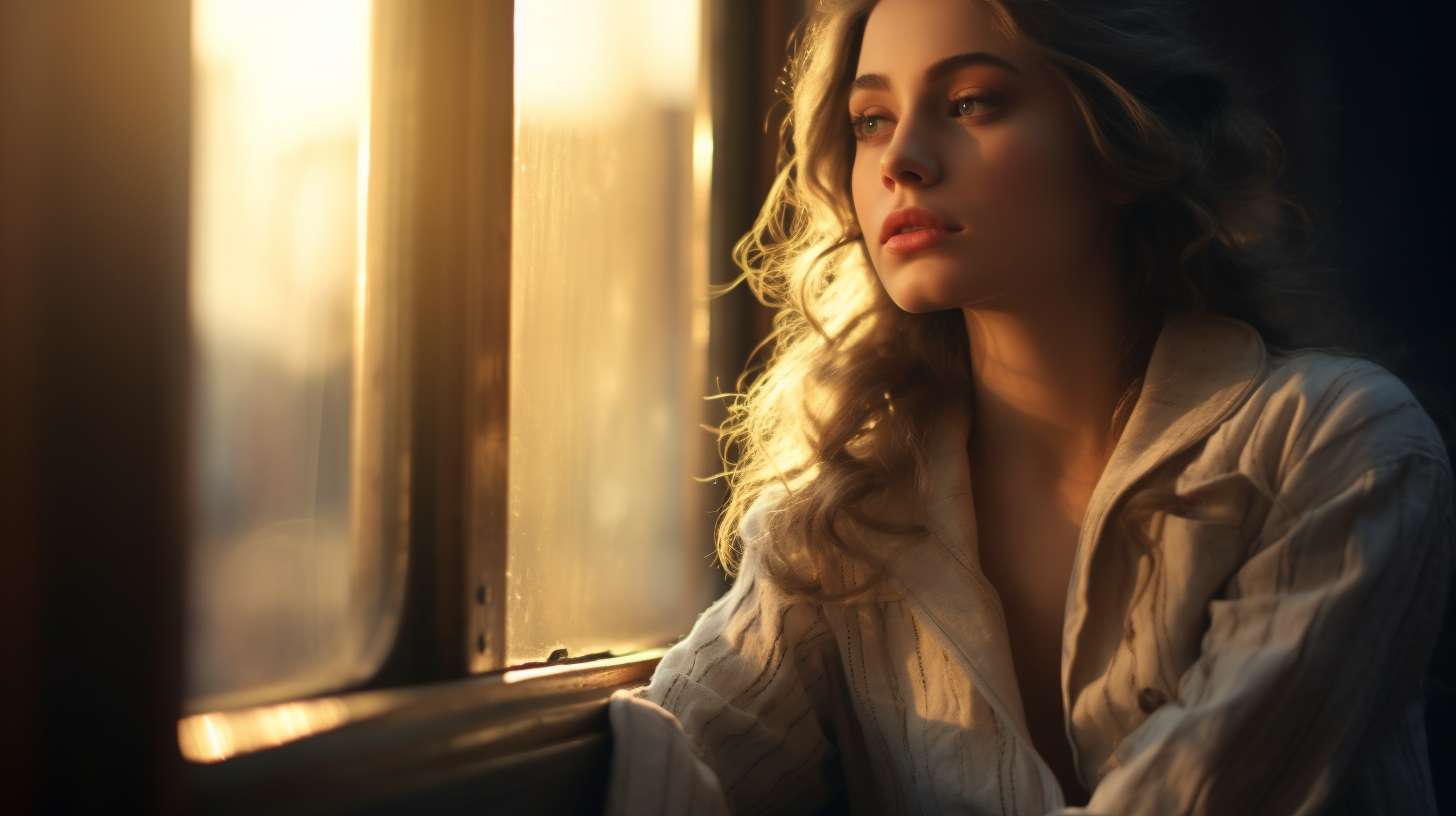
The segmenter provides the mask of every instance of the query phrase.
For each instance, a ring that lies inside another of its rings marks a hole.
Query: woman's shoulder
[[[901,601],[904,593],[889,580],[881,580],[873,564],[850,555],[837,547],[811,547],[794,533],[774,524],[774,517],[796,498],[787,487],[773,485],[760,493],[745,512],[738,525],[740,551],[736,581],[754,583],[765,596],[781,606],[800,606],[815,608],[849,597],[887,601]],[[902,537],[876,532],[857,524],[841,526],[840,534],[854,541],[856,551],[888,557]],[[872,509],[871,515],[879,519],[884,513]]]
[[[1261,379],[1230,425],[1243,431],[1232,435],[1243,438],[1245,455],[1260,453],[1276,457],[1286,468],[1295,463],[1315,464],[1345,472],[1368,469],[1415,456],[1435,460],[1449,467],[1441,434],[1420,402],[1400,379],[1379,364],[1360,356],[1320,349],[1271,352]]]
[[[739,525],[739,534],[745,550],[761,548],[767,541],[770,515],[778,510],[787,497],[787,491],[780,487],[769,487],[761,492],[745,512]]]
[[[738,523],[739,547],[738,577],[755,576],[765,571],[765,560],[770,557],[769,549],[774,546],[771,531],[772,516],[779,511],[788,497],[788,492],[780,487],[770,487],[763,490],[752,502]]]

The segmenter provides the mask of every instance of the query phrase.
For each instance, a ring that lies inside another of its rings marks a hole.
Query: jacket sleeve
[[[744,524],[745,559],[734,587],[699,618],[689,636],[666,653],[648,686],[632,697],[615,697],[610,705],[615,747],[608,797],[609,814],[748,813],[810,813],[827,803],[836,789],[834,748],[820,722],[828,722],[827,675],[837,650],[822,608],[804,599],[789,599],[762,575],[756,555],[761,539],[762,507],[756,507]],[[669,781],[665,783],[661,767],[676,768]]]
[[[1200,656],[1182,678],[1177,698],[1160,707],[1116,749],[1121,764],[1098,784],[1085,811],[1108,814],[1284,814],[1323,812],[1338,803],[1360,812],[1435,813],[1420,727],[1422,674],[1435,637],[1450,571],[1450,470],[1432,430],[1389,443],[1378,438],[1399,419],[1387,416],[1381,427],[1324,429],[1329,444],[1290,463],[1263,529],[1220,599],[1212,602]],[[1342,782],[1393,755],[1407,783],[1387,792],[1388,802],[1343,802]],[[1377,455],[1395,449],[1394,459]]]

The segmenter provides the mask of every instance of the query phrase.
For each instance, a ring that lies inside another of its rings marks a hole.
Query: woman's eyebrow
[[[926,71],[926,77],[932,80],[939,79],[964,67],[981,64],[997,66],[1020,76],[1024,73],[1010,62],[989,52],[969,52],[948,57],[937,62]],[[849,86],[850,93],[859,90],[890,90],[890,81],[884,74],[873,73],[857,76]]]
[[[1023,76],[1023,72],[1010,62],[989,52],[969,52],[942,59],[926,71],[927,78],[938,79],[964,67],[981,64],[999,67],[1009,71],[1019,76]]]

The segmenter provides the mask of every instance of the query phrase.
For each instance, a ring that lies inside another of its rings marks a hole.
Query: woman
[[[1434,812],[1424,741],[1420,679],[1439,619],[1449,561],[1450,472],[1438,433],[1405,387],[1376,365],[1346,356],[1270,349],[1280,337],[1262,306],[1286,263],[1273,138],[1232,100],[1226,83],[1160,4],[983,0],[854,0],[826,4],[811,21],[793,69],[792,150],[755,231],[739,249],[750,285],[779,307],[774,358],[736,409],[725,436],[741,450],[719,548],[737,583],[664,659],[646,690],[612,701],[616,749],[608,809],[618,812],[928,813],[1148,813]]]

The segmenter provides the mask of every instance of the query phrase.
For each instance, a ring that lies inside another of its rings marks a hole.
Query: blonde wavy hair
[[[855,146],[847,115],[847,89],[855,70],[866,19],[877,0],[820,0],[801,30],[788,70],[788,103],[778,174],[753,229],[734,249],[745,281],[762,302],[777,308],[766,367],[733,401],[719,437],[731,494],[716,529],[719,560],[732,575],[743,552],[738,530],[750,507],[769,491],[782,492],[768,516],[764,562],[770,578],[788,591],[834,601],[860,596],[879,583],[889,553],[870,551],[853,527],[910,535],[920,529],[877,518],[874,509],[895,486],[927,487],[926,431],[935,412],[957,403],[969,410],[971,387],[967,331],[960,310],[910,315],[892,303],[871,265],[852,205],[849,182]],[[1148,349],[1166,310],[1176,308],[1233,315],[1279,337],[1260,310],[1271,282],[1290,266],[1289,224],[1300,221],[1292,204],[1274,189],[1283,151],[1268,127],[1236,101],[1221,66],[1188,34],[1182,10],[1173,3],[1130,0],[966,0],[987,3],[1004,35],[1050,66],[1067,88],[1080,116],[1096,167],[1114,187],[1130,196],[1124,264],[1140,325],[1129,359]],[[835,595],[819,579],[820,568],[836,555],[860,566],[867,579]]]

